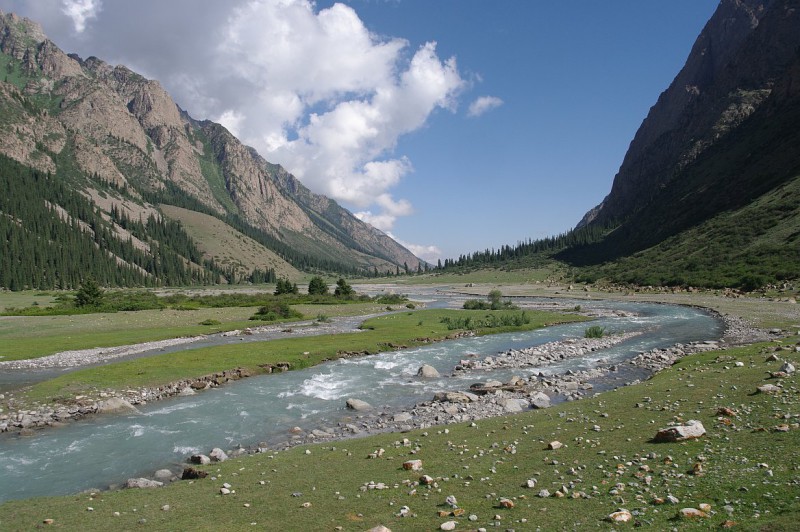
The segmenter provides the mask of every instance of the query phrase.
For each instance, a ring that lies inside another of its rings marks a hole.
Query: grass
[[[249,274],[256,268],[264,269],[273,268],[278,278],[289,278],[296,281],[303,278],[303,274],[272,251],[254,240],[238,232],[222,221],[209,215],[170,205],[162,205],[158,208],[168,217],[181,222],[184,229],[195,242],[205,258],[213,258],[216,263],[228,267],[234,267],[238,273]]]
[[[28,530],[51,518],[63,530],[155,529],[202,530],[269,528],[279,530],[366,530],[381,523],[393,530],[433,530],[452,518],[458,522],[457,530],[477,528],[564,530],[617,528],[603,519],[621,506],[635,513],[635,521],[649,530],[708,530],[732,519],[739,530],[795,530],[800,515],[798,466],[792,456],[800,444],[800,431],[797,427],[798,376],[783,379],[781,395],[752,394],[765,380],[766,371],[775,371],[780,364],[765,359],[777,344],[762,344],[727,351],[690,356],[646,382],[584,400],[512,416],[453,425],[296,448],[287,451],[255,455],[205,467],[211,477],[195,481],[182,481],[158,490],[126,490],[9,502],[0,507],[0,527],[6,530]],[[682,443],[656,444],[649,441],[658,429],[686,419],[700,419],[708,432],[704,438]],[[676,518],[679,508],[697,506],[708,502],[713,512],[707,519],[687,520]],[[448,495],[454,495],[466,515],[456,518],[439,516]],[[400,467],[407,459],[422,459],[424,470],[415,474]],[[655,498],[670,494],[680,499],[678,505],[652,503]],[[554,493],[565,488],[566,497],[536,497],[543,487]],[[421,473],[435,478],[432,487],[416,485]],[[236,492],[222,497],[218,490],[227,481]],[[362,489],[368,482],[385,483],[387,490]],[[547,443],[556,439],[565,445],[560,450],[547,450]],[[381,459],[367,459],[367,455],[380,448],[387,450]],[[515,508],[499,508],[500,498],[512,499]],[[779,355],[798,363],[799,355],[784,350]],[[535,490],[521,487],[531,477],[538,480]],[[410,507],[412,517],[396,516],[403,505]],[[793,424],[787,433],[773,430],[781,423]],[[698,463],[702,464],[703,475],[687,474]],[[718,414],[722,407],[732,408],[733,415]],[[584,492],[591,498],[573,498],[572,494]]]
[[[201,308],[189,311],[172,309],[96,314],[81,314],[65,316],[0,317],[0,360],[6,361],[41,357],[60,351],[115,346],[187,336],[206,334],[254,326],[248,319],[256,311],[255,307],[228,307],[224,308]],[[386,306],[372,303],[353,303],[323,306],[327,316],[350,316],[376,312]],[[319,313],[320,306],[307,304],[295,307],[304,315],[313,316]],[[218,325],[200,325],[207,320],[219,321]]]
[[[468,311],[439,310],[425,310],[377,317],[364,322],[364,332],[302,338],[294,338],[254,343],[238,344],[176,352],[80,370],[40,383],[15,394],[15,400],[22,404],[47,403],[55,400],[66,401],[77,395],[92,395],[99,390],[110,389],[123,390],[132,387],[156,387],[167,383],[240,367],[254,374],[263,373],[260,365],[288,362],[295,368],[309,367],[328,359],[338,358],[341,353],[358,352],[376,353],[404,346],[422,345],[431,339],[438,340],[453,334],[440,320],[445,316],[462,315]],[[514,330],[529,330],[552,324],[580,320],[579,316],[542,312],[529,312],[532,321]],[[512,329],[477,330],[478,335]]]

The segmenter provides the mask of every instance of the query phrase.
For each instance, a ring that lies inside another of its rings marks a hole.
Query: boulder
[[[523,412],[523,404],[527,407],[527,403],[523,400],[511,398],[505,398],[497,401],[498,405],[502,407],[506,412],[511,413]]]
[[[138,488],[143,489],[150,488],[154,488],[163,486],[162,482],[157,481],[144,478],[132,478],[127,480],[126,485],[127,488]]]
[[[222,449],[218,448],[214,448],[209,455],[209,458],[213,461],[218,462],[222,462],[228,459],[227,455]]]
[[[196,468],[188,467],[184,469],[181,478],[183,480],[188,480],[199,479],[207,477],[208,473],[205,471],[194,469]]]
[[[789,362],[787,361],[782,365],[779,371],[783,372],[789,375],[793,374],[796,370],[795,366]]]
[[[415,460],[409,460],[403,463],[403,469],[407,470],[416,471],[422,469],[422,460],[417,459]]]
[[[614,523],[623,523],[631,521],[634,518],[631,512],[625,509],[621,509],[615,512],[614,512],[607,516],[607,520]]]
[[[394,422],[403,423],[411,421],[413,418],[412,414],[411,414],[407,412],[401,412],[399,413],[398,413],[393,416],[393,420]]]
[[[421,366],[417,372],[417,376],[424,378],[439,378],[440,376],[439,372],[433,367],[429,365],[425,364],[426,365]]]
[[[97,406],[97,413],[121,413],[140,414],[139,410],[126,400],[118,397],[113,397],[106,400],[99,402]]]
[[[677,442],[702,437],[706,432],[701,422],[697,420],[689,420],[683,425],[678,425],[665,428],[659,430],[652,441],[659,443],[666,442]]]
[[[206,465],[211,463],[211,459],[207,456],[205,455],[200,454],[196,455],[192,455],[190,458],[190,463],[201,465]]]
[[[756,388],[759,393],[770,394],[780,393],[781,388],[773,384],[766,384]]]
[[[463,392],[437,392],[434,396],[433,400],[440,402],[463,403],[468,403],[473,401],[470,396]]]
[[[534,408],[538,409],[547,408],[551,406],[550,397],[542,392],[536,392],[530,395],[530,405]]]
[[[362,400],[351,398],[346,400],[346,404],[347,408],[357,411],[367,411],[372,409],[372,406],[368,403]]]
[[[167,482],[172,480],[176,476],[168,469],[161,469],[156,471],[154,475],[155,479],[162,482]]]

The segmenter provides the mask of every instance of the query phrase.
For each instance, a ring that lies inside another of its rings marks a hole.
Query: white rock
[[[683,425],[678,425],[660,429],[652,441],[659,442],[676,442],[698,438],[706,434],[706,432],[701,422],[697,420],[689,420]]]
[[[358,399],[351,398],[346,400],[346,404],[347,408],[357,411],[367,411],[372,409],[372,406],[368,403],[362,400]]]
[[[440,373],[432,366],[425,364],[419,368],[418,373],[417,371],[417,376],[424,378],[440,378]]]

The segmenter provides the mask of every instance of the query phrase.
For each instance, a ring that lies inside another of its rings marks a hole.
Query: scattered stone
[[[211,459],[209,457],[205,455],[200,454],[198,455],[192,455],[190,458],[190,463],[201,465],[207,465],[211,463]]]
[[[418,369],[417,376],[423,378],[440,378],[440,373],[432,366],[425,364]]]
[[[417,459],[413,460],[409,460],[403,463],[403,469],[407,470],[416,471],[422,469],[422,460]]]
[[[757,387],[757,392],[767,394],[773,394],[781,392],[781,388],[773,384],[768,384]]]
[[[430,485],[434,483],[434,479],[431,477],[427,475],[422,475],[419,480],[420,485]]]
[[[445,504],[449,505],[452,508],[458,508],[457,501],[456,497],[452,495],[448,495],[445,500]]]
[[[54,519],[49,518],[43,520],[43,524],[47,525],[51,525],[55,523]]]
[[[505,498],[501,498],[499,502],[499,506],[503,508],[510,509],[514,508],[515,507],[515,503],[510,499]]]
[[[540,409],[549,408],[551,405],[550,397],[542,392],[536,392],[530,395],[530,404],[533,408]]]
[[[659,430],[653,439],[655,443],[670,442],[678,442],[701,437],[706,434],[706,432],[701,422],[697,420],[689,420],[683,425],[677,425]]]
[[[559,449],[563,447],[563,443],[562,443],[558,441],[553,441],[548,444],[547,449],[550,450],[555,450]]]
[[[412,414],[411,414],[407,412],[400,412],[402,413],[398,413],[393,416],[393,421],[397,423],[403,423],[411,421],[413,418]]]
[[[455,530],[456,526],[456,522],[451,520],[441,524],[439,528],[442,530],[446,531],[450,531]]]
[[[606,519],[613,523],[623,523],[631,521],[633,517],[632,513],[626,509],[620,509],[608,515]]]
[[[208,475],[207,471],[198,470],[192,467],[184,468],[181,478],[182,480],[186,480],[201,479],[207,477]]]
[[[679,517],[686,519],[704,518],[708,517],[708,514],[698,509],[694,508],[683,508],[678,512]]]
[[[144,478],[132,478],[127,480],[126,485],[127,488],[138,488],[143,489],[150,488],[154,488],[163,486],[162,482],[157,481]]]
[[[160,469],[154,473],[154,478],[159,481],[163,482],[167,482],[172,480],[176,476],[168,469]]]
[[[367,532],[392,532],[390,529],[382,525],[378,525],[368,530]]]
[[[793,374],[796,370],[795,366],[789,362],[787,361],[782,365],[779,371],[783,372],[789,375]]]
[[[525,487],[531,489],[535,488],[537,484],[537,479],[533,478],[527,480],[525,484],[521,487]]]
[[[118,414],[122,413],[133,414],[140,414],[140,411],[125,399],[118,397],[113,397],[98,403],[97,406],[97,412],[107,414]]]
[[[161,508],[162,511],[169,511],[171,507],[169,506],[171,505],[165,504],[167,505],[163,505]]]
[[[546,498],[550,497],[551,494],[550,494],[549,490],[545,489],[539,490],[538,497],[542,498]]]
[[[228,459],[227,455],[222,449],[218,448],[214,448],[209,455],[209,458],[213,461],[218,462],[222,462]]]
[[[372,406],[368,403],[362,400],[351,398],[346,400],[346,404],[347,408],[357,411],[367,411],[372,409]]]

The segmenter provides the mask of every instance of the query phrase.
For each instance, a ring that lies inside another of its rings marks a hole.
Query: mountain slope
[[[51,173],[92,198],[107,196],[107,189],[113,189],[116,199],[104,207],[106,214],[111,206],[129,210],[165,203],[196,209],[231,224],[236,230],[248,232],[297,267],[358,272],[389,269],[405,263],[416,265],[419,259],[384,234],[365,224],[330,199],[311,193],[279,166],[270,164],[216,123],[195,120],[179,109],[157,81],[148,80],[123,66],[114,67],[96,58],[83,59],[62,53],[33,22],[10,14],[0,14],[0,66],[5,74],[0,83],[0,153],[43,173]]]
[[[593,227],[606,227],[608,235],[593,244],[570,248],[558,256],[575,265],[601,264],[638,253],[642,267],[658,270],[668,258],[667,248],[676,249],[676,242],[682,240],[701,250],[709,242],[700,227],[728,226],[715,218],[741,216],[750,225],[739,233],[749,236],[751,228],[785,223],[794,218],[777,216],[766,196],[782,190],[787,215],[800,200],[800,192],[796,183],[800,176],[800,38],[800,0],[723,0],[697,41],[685,65],[668,90],[663,93],[636,134],[607,198],[581,220],[577,230]],[[724,257],[736,257],[736,276],[729,272],[718,277],[736,285],[745,276],[760,275],[773,279],[800,274],[800,259],[792,232],[778,231],[770,242],[781,261],[763,260],[765,249],[752,249],[750,236],[742,240],[725,231],[718,235],[712,260],[702,261],[711,271],[732,265],[718,262]],[[679,283],[688,276],[680,274],[681,259],[666,267],[671,273],[660,276],[662,282]],[[621,270],[609,265],[603,271],[613,278]],[[646,267],[643,257],[653,262]]]

